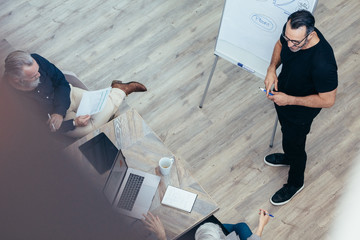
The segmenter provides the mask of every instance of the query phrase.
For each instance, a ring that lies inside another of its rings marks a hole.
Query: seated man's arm
[[[61,114],[65,117],[66,112],[70,105],[70,86],[66,79],[64,75],[55,65],[51,64],[53,68],[52,69],[53,75],[51,78],[53,82],[54,88],[54,102],[53,104],[54,108],[54,112],[57,113]]]
[[[42,70],[46,72],[47,78],[51,80],[54,90],[53,108],[53,112],[60,115],[64,117],[66,112],[70,105],[70,86],[65,77],[63,73],[53,64],[46,59],[36,54],[32,54],[32,56],[38,63],[41,67]]]
[[[75,126],[73,124],[73,119],[69,119],[71,120],[67,120],[63,121],[59,129],[58,130],[59,132],[64,133],[75,129]]]
[[[57,130],[64,133],[75,129],[75,127],[83,127],[88,125],[91,117],[90,115],[86,115],[82,116],[79,116],[74,119],[67,120],[62,122],[62,123],[59,129]]]
[[[54,89],[54,100],[53,105],[54,113],[57,113],[63,116],[65,116],[66,112],[70,105],[70,86],[66,79],[65,78],[64,74],[54,65],[50,63],[52,76],[51,77],[53,83]]]
[[[51,131],[55,131],[66,132],[74,129],[73,123],[70,120],[66,123],[62,122],[70,105],[70,86],[62,72],[53,64],[46,59],[37,54],[30,55],[36,60],[39,65],[41,69],[41,74],[44,74],[43,79],[45,82],[49,81],[48,86],[53,88],[53,108],[51,113],[51,118],[48,122]]]

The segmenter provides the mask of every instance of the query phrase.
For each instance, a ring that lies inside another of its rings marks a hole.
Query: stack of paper
[[[191,212],[193,206],[197,196],[197,194],[186,191],[172,186],[168,186],[164,196],[161,203],[168,206],[172,207],[189,212]]]

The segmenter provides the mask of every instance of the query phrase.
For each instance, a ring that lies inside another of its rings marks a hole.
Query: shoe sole
[[[273,164],[266,161],[266,157],[264,157],[264,163],[270,166],[277,167],[289,166],[289,164]]]
[[[272,201],[272,198],[270,198],[271,205],[272,204],[276,206],[286,205],[285,204],[287,203],[297,195],[304,187],[304,184],[289,200],[279,203],[276,203]]]

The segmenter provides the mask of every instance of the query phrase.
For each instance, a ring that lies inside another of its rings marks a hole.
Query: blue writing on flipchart
[[[270,32],[275,30],[276,26],[274,22],[271,18],[261,14],[253,14],[251,18],[254,23],[262,29]]]

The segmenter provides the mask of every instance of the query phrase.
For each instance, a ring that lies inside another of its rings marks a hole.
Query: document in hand
[[[168,186],[161,203],[168,206],[172,207],[189,212],[191,212],[193,206],[197,197],[197,194],[186,191],[172,186]]]
[[[104,107],[108,98],[108,96],[111,90],[111,88],[110,87],[105,89],[93,91],[88,91],[84,92],[80,103],[77,111],[76,116],[91,115],[95,114],[101,111]]]

